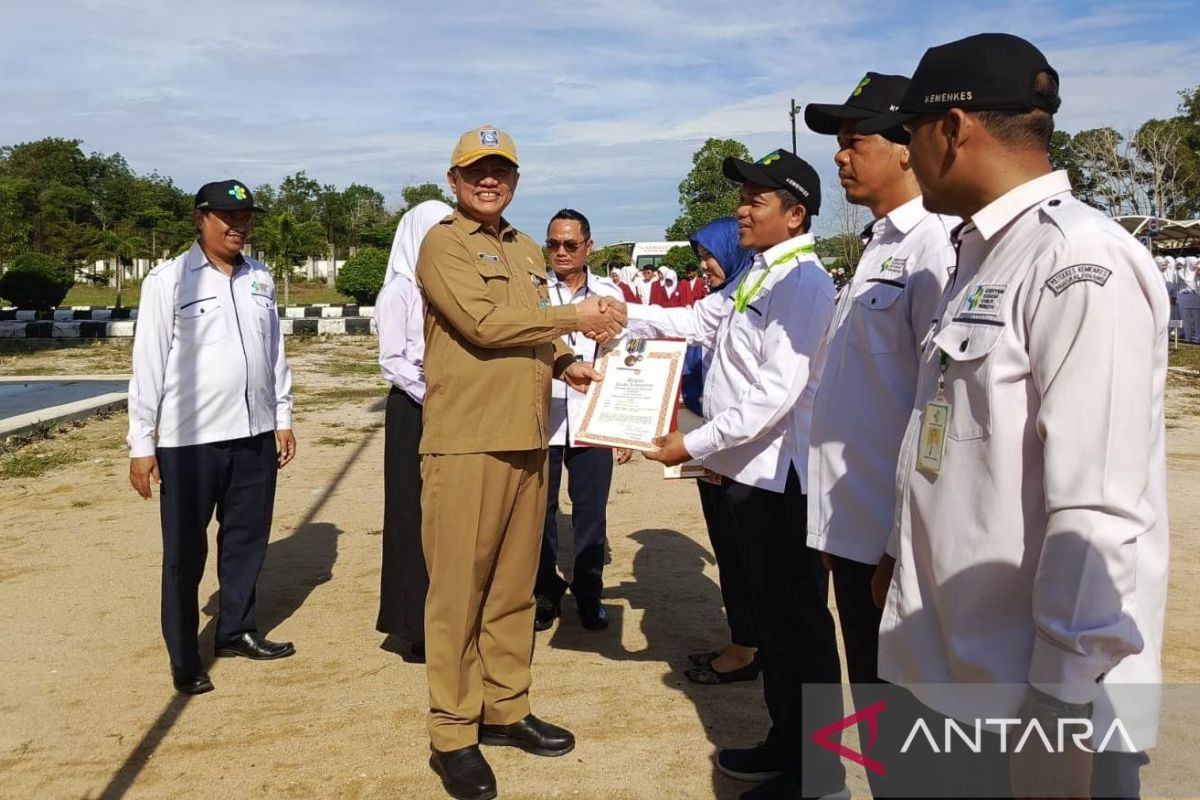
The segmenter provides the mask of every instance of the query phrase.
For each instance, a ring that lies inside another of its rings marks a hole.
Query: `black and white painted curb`
[[[125,338],[134,336],[137,309],[94,309],[74,308],[55,310],[53,320],[36,320],[37,312],[12,309],[0,309],[0,338]],[[344,306],[316,306],[280,308],[280,325],[284,335],[370,335],[377,333],[374,317],[374,307]]]

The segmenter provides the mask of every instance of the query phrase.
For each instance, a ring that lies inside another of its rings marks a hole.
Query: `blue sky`
[[[926,47],[990,29],[1014,32],[1039,44],[1063,78],[1059,127],[1071,131],[1108,124],[1123,129],[1175,112],[1178,91],[1200,84],[1200,3],[1002,2],[988,4],[920,2],[713,3],[666,0],[578,0],[574,2],[413,3],[406,0],[261,0],[240,4],[121,0],[4,0],[4,25],[0,32],[0,144],[53,136],[83,139],[85,151],[121,152],[137,171],[159,170],[190,191],[206,180],[235,176],[255,186],[301,169],[322,182],[373,184],[395,205],[405,183],[443,180],[449,153],[460,132],[487,122],[511,132],[522,156],[522,182],[508,217],[538,239],[556,209],[571,205],[591,217],[595,240],[657,239],[678,213],[677,188],[696,149],[710,136],[739,138],[756,154],[791,145],[787,102],[841,102],[865,71],[910,73]],[[806,132],[801,121],[798,151],[820,169],[828,198],[835,193],[832,140]],[[832,229],[835,204],[817,220],[818,233]]]

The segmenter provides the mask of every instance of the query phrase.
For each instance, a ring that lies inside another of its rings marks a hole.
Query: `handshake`
[[[578,330],[599,344],[603,344],[620,335],[627,322],[627,311],[625,303],[612,298],[593,295],[576,305],[578,316]]]

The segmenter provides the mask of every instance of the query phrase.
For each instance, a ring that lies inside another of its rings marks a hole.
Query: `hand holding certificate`
[[[676,410],[686,346],[683,340],[627,338],[616,348],[606,353],[596,366],[605,378],[589,387],[584,417],[575,438],[578,443],[650,451],[658,449],[653,440],[672,430]]]

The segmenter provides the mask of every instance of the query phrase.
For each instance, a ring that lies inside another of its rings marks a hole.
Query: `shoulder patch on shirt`
[[[1093,264],[1079,264],[1067,267],[1059,271],[1046,280],[1045,285],[1057,296],[1072,285],[1082,282],[1091,282],[1103,287],[1111,275],[1112,270]]]

